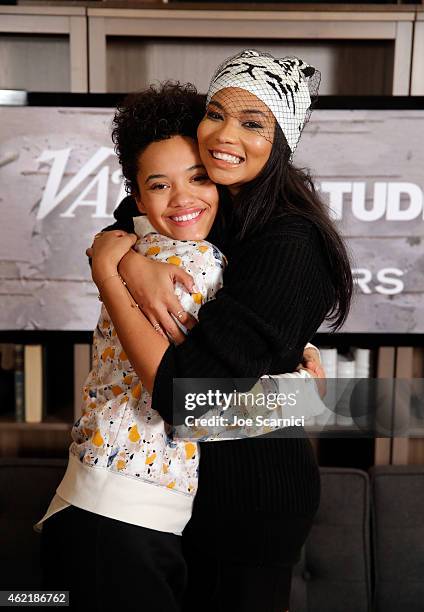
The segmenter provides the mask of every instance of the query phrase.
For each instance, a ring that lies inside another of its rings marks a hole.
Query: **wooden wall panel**
[[[66,92],[71,91],[69,47],[69,37],[64,35],[32,35],[0,34],[0,88],[9,89],[22,89],[30,91],[53,91]]]
[[[111,92],[134,91],[155,80],[177,79],[183,82],[193,81],[201,92],[205,92],[210,78],[217,65],[228,56],[246,47],[253,47],[281,56],[295,54],[321,69],[322,77],[320,93],[324,95],[367,95],[390,94],[392,89],[393,57],[394,45],[392,41],[379,40],[375,41],[284,41],[280,42],[259,40],[176,39],[111,36],[107,38],[107,90]]]

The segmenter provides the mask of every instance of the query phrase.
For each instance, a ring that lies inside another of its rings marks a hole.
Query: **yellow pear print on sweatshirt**
[[[167,262],[174,265],[179,266],[181,265],[181,258],[180,258],[177,256],[171,256],[167,258]]]
[[[175,486],[176,482],[174,481],[170,482],[167,486],[167,488],[173,489]]]
[[[123,378],[123,382],[127,385],[130,385],[133,378],[133,376],[132,374],[128,374]]]
[[[199,291],[199,293],[193,293],[192,296],[193,301],[197,304],[202,304],[202,295]]]
[[[162,467],[162,470],[164,474],[167,474],[169,470],[169,469],[168,465],[164,463]]]
[[[193,458],[196,452],[196,445],[190,442],[185,444],[185,449],[186,459],[188,460]]]
[[[206,252],[209,248],[208,246],[204,245],[200,245],[197,247],[198,249],[202,254]]]
[[[135,424],[130,428],[128,437],[131,442],[136,442],[140,439],[140,435],[138,431],[137,425]]]
[[[154,451],[153,453],[147,456],[145,462],[146,465],[152,465],[154,462],[156,458],[156,454]]]
[[[118,385],[113,385],[111,389],[114,396],[116,397],[123,393],[123,389]]]
[[[136,399],[140,399],[141,393],[141,383],[138,383],[131,391],[132,396]]]
[[[119,355],[119,360],[122,361],[127,361],[128,359],[126,354],[124,350],[122,350]]]
[[[118,460],[116,465],[118,470],[121,470],[125,468],[126,462],[126,461],[121,459],[119,460]]]
[[[103,352],[101,356],[102,360],[105,361],[109,356],[112,360],[114,358],[115,350],[113,347],[107,347]]]
[[[98,447],[102,446],[104,443],[104,441],[102,437],[99,429],[97,429],[94,434],[92,440],[93,444]]]
[[[152,246],[148,248],[146,252],[146,256],[151,256],[160,253],[161,249],[159,246]]]

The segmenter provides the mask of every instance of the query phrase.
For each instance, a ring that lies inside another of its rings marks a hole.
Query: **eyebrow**
[[[243,109],[239,111],[242,114],[257,114],[262,116],[265,117],[267,116],[266,113],[260,110],[256,109]],[[214,105],[225,112],[223,105],[216,101],[211,100],[209,104]]]
[[[145,184],[151,180],[157,179],[160,178],[167,178],[167,175],[163,174],[151,174],[147,178],[146,177]],[[189,172],[196,169],[202,169],[206,171],[204,165],[202,164],[196,164],[186,169],[185,172]]]

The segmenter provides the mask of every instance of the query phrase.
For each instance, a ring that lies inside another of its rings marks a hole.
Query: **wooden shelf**
[[[408,430],[408,435],[401,436],[401,437],[423,439],[424,437],[424,428],[412,428]]]
[[[11,418],[3,417],[0,420],[0,431],[29,431],[33,432],[38,431],[44,432],[49,431],[70,431],[72,427],[72,423],[58,420],[51,418],[39,423],[15,422],[12,417]]]
[[[305,427],[306,431],[317,432],[321,432],[325,429],[326,432],[339,432],[343,431],[350,432],[359,432],[358,427],[353,425],[339,425],[335,424],[327,425],[307,425],[306,423]]]
[[[71,436],[72,423],[68,421],[52,416],[39,423],[15,422],[13,415],[0,417],[0,456],[7,457],[58,458],[66,458],[68,454],[68,448],[72,441]]]
[[[356,426],[342,426],[332,425],[324,428],[320,426],[306,426],[305,430],[307,434],[311,435],[315,438],[321,439],[344,438],[358,438],[373,439],[376,437],[371,434],[365,433],[357,428]]]

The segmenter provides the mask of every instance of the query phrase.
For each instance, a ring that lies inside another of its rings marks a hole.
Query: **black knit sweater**
[[[272,374],[293,371],[301,360],[305,344],[313,337],[334,302],[334,290],[331,278],[331,270],[319,232],[311,222],[298,215],[288,215],[272,219],[256,236],[231,244],[225,252],[229,262],[224,275],[224,286],[217,294],[215,299],[203,305],[199,312],[199,322],[181,345],[168,347],[158,368],[153,391],[152,405],[167,422],[180,421],[180,417],[173,414],[173,377],[191,378],[258,377],[265,373]],[[201,443],[198,493],[196,497],[193,520],[203,523],[212,521],[225,510],[226,516],[236,516],[240,511],[246,516],[310,516],[315,513],[319,502],[319,473],[310,443],[298,427],[286,428],[284,439],[266,436],[255,439]],[[119,220],[112,228],[129,229]]]

